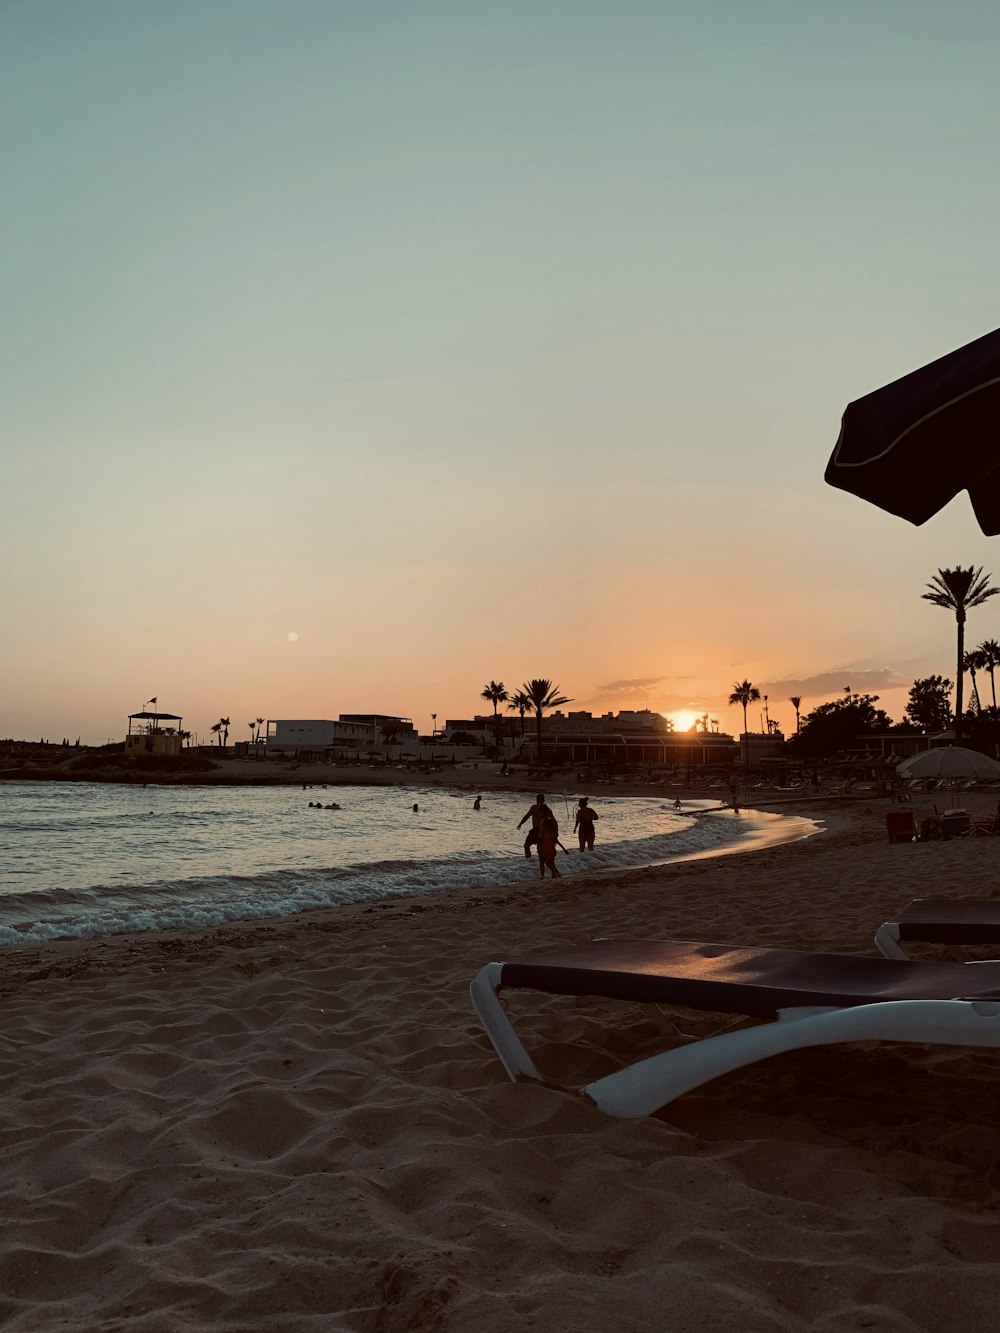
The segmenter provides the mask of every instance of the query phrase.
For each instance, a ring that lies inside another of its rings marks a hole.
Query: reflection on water
[[[473,809],[476,793],[417,787],[138,787],[110,784],[0,783],[0,826],[6,855],[0,860],[0,943],[259,918],[380,897],[526,881],[538,875],[535,863],[524,858],[518,822],[532,801],[530,794],[484,792],[480,810]],[[569,852],[558,857],[563,874],[641,865],[675,856],[710,852],[751,834],[759,823],[750,817],[719,816],[677,812],[660,797],[591,799],[599,815],[595,852],[580,855],[572,830],[576,793],[549,793],[548,800],[560,821],[560,837]],[[339,810],[313,808],[337,801]]]

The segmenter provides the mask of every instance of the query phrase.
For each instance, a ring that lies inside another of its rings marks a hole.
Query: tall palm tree
[[[1000,590],[989,585],[990,575],[984,575],[981,567],[957,568],[951,569],[940,569],[927,586],[930,590],[922,594],[922,598],[954,612],[957,626],[957,666],[955,720],[955,742],[960,745],[962,737],[964,666],[964,632],[968,609],[982,604]]]
[[[744,678],[744,681],[735,684],[728,701],[730,705],[741,705],[743,709],[744,723],[744,743],[745,751],[744,762],[749,764],[749,743],[747,727],[747,708],[751,702],[759,701],[761,697],[760,691]]]
[[[796,734],[798,734],[800,730],[800,708],[802,701],[802,696],[790,696],[788,701],[792,703],[795,710],[796,720]]]
[[[222,730],[222,726],[221,721],[211,725],[210,731],[218,736],[220,747],[222,744],[221,734]]]
[[[499,753],[501,743],[498,709],[498,704],[507,702],[510,696],[503,683],[492,680],[483,689],[480,697],[489,701],[493,704],[495,730],[496,736],[496,748]]]
[[[223,734],[222,745],[225,747],[228,743],[228,732],[231,724],[229,717],[220,717],[220,726]]]
[[[261,734],[261,729],[265,723],[265,717],[256,717],[256,732],[255,741],[259,742]]]
[[[556,708],[573,700],[558,694],[559,687],[546,678],[533,678],[523,683],[522,689],[529,708],[534,710],[536,719],[537,751],[539,759],[542,752],[542,720],[544,711],[551,708]]]
[[[995,681],[995,670],[1000,664],[1000,643],[994,640],[987,640],[980,645],[978,650],[983,656],[985,660],[985,669],[989,672],[991,683],[992,705],[994,712],[997,707]]]
[[[508,710],[519,714],[521,723],[520,730],[520,738],[523,744],[525,732],[525,716],[531,708],[531,702],[524,690],[518,690],[509,696]]]
[[[982,712],[982,708],[976,676],[977,671],[986,669],[986,657],[980,650],[974,649],[964,654],[963,663],[970,676],[975,705],[976,713]]]

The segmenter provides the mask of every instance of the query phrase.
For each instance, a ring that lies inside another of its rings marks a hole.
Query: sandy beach
[[[992,838],[889,845],[882,801],[786,803],[825,827],[807,841],[633,872],[317,913],[262,925],[45,945],[0,953],[4,1237],[0,1261],[0,1316],[11,1331],[157,1330],[506,1330],[936,1330],[995,1328],[1000,1146],[995,1127],[1000,1054],[888,1046],[825,1048],[782,1057],[719,1080],[642,1121],[614,1121],[566,1091],[509,1083],[470,1009],[466,987],[484,961],[601,934],[874,953],[873,930],[914,896],[997,896],[997,844]],[[637,1007],[516,996],[520,1031],[550,1075],[573,1084],[660,1047],[654,1029]]]

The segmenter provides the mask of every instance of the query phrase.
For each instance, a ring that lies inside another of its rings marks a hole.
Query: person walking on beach
[[[517,828],[520,829],[530,818],[532,825],[524,842],[524,853],[526,858],[530,860],[532,856],[531,848],[539,843],[539,827],[543,818],[548,817],[555,821],[555,816],[545,802],[544,793],[537,793],[535,802],[529,809],[518,823]],[[556,837],[558,834],[558,828],[556,824]]]
[[[548,868],[552,878],[561,878],[561,872],[555,867],[556,848],[558,844],[558,826],[554,816],[550,813],[542,817],[538,827],[539,865],[540,878],[545,879],[545,869]]]
[[[477,811],[481,809],[481,795],[477,795],[473,805],[473,809]]]
[[[574,830],[578,831],[580,851],[593,850],[595,842],[595,834],[594,823],[599,817],[589,805],[589,798],[580,798],[574,824]]]

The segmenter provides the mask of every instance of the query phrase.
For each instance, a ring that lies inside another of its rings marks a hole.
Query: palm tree
[[[228,742],[228,733],[230,725],[230,719],[227,717],[220,717],[220,727],[223,734],[222,744],[225,748]]]
[[[255,724],[252,719],[248,724],[250,730],[251,736],[251,743],[253,743],[255,739]]]
[[[489,701],[493,704],[497,752],[499,753],[501,746],[498,709],[498,704],[507,702],[510,696],[503,683],[492,680],[483,689],[480,697]]]
[[[795,710],[796,720],[796,734],[798,734],[800,730],[800,708],[802,701],[802,696],[790,696],[788,701],[792,703]]]
[[[508,710],[519,714],[521,722],[520,733],[520,738],[523,744],[525,732],[525,717],[531,706],[531,702],[524,690],[518,690],[509,696]]]
[[[954,612],[957,626],[957,665],[955,723],[955,743],[960,744],[962,739],[964,664],[964,630],[968,610],[981,604],[1000,591],[989,584],[990,575],[984,576],[981,567],[957,568],[951,569],[940,569],[927,586],[931,590],[921,595],[923,599]]]
[[[972,650],[964,654],[963,663],[966,671],[970,674],[976,712],[980,713],[982,709],[976,676],[977,670],[986,670],[986,657],[980,650]]]
[[[222,727],[221,721],[211,725],[210,731],[219,737],[219,744],[222,745],[221,735]]]
[[[749,764],[749,743],[747,727],[747,708],[751,702],[759,701],[761,697],[760,691],[746,679],[742,682],[736,683],[728,701],[730,705],[741,705],[743,709],[744,723],[744,742],[745,750],[744,763]]]
[[[1000,643],[994,640],[987,640],[980,645],[978,650],[984,657],[985,669],[989,671],[991,682],[992,706],[995,713],[996,707],[995,669],[1000,665]]]
[[[533,709],[536,717],[537,757],[541,758],[542,748],[542,720],[544,711],[551,708],[556,708],[573,700],[558,694],[559,687],[546,678],[532,678],[523,684],[522,691],[526,699],[526,709]]]

